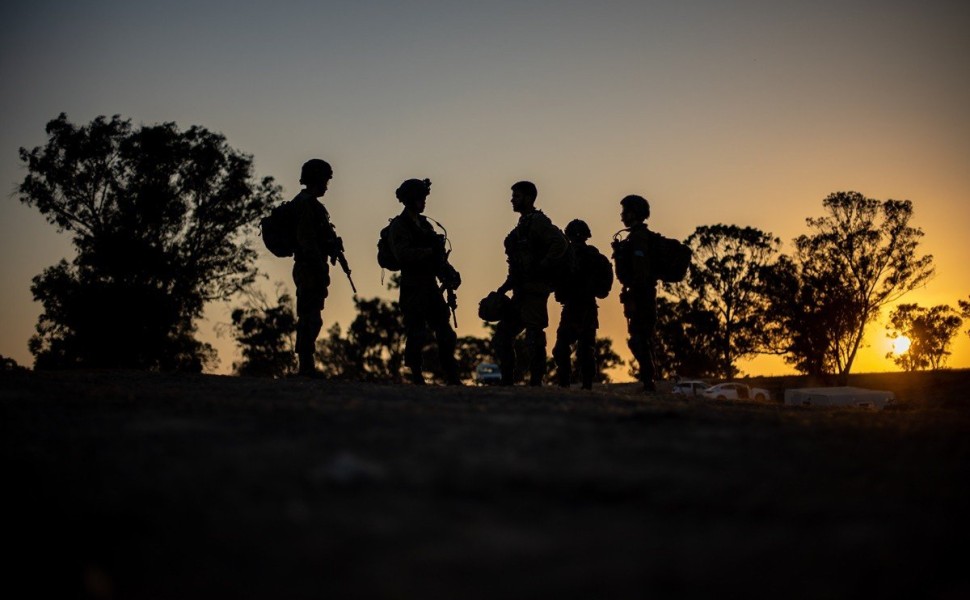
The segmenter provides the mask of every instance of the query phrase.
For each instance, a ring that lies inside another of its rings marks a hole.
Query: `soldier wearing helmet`
[[[656,280],[652,273],[650,246],[651,233],[645,221],[650,217],[650,207],[646,199],[637,195],[628,195],[621,200],[621,219],[628,233],[624,240],[613,239],[613,253],[616,275],[622,286],[620,298],[627,319],[629,336],[628,345],[639,366],[639,377],[645,392],[654,392],[656,373],[654,352],[657,315],[656,298]]]
[[[322,314],[330,282],[328,258],[334,261],[335,250],[339,243],[326,207],[318,200],[325,195],[333,173],[330,164],[321,159],[312,159],[303,164],[299,181],[304,187],[293,200],[296,226],[296,248],[294,254],[293,278],[296,288],[296,309],[297,315],[296,350],[299,360],[299,374],[312,377],[317,375],[314,358],[316,340],[323,325]]]
[[[556,343],[552,352],[556,365],[557,384],[568,388],[571,377],[571,346],[575,344],[582,389],[591,389],[596,372],[595,353],[596,334],[598,327],[598,313],[597,298],[605,298],[612,286],[613,274],[610,262],[593,246],[586,243],[593,236],[588,226],[584,221],[577,219],[570,222],[564,230],[575,262],[575,273],[568,286],[556,290],[556,298],[563,307],[557,332]]]
[[[442,293],[448,293],[451,298],[461,282],[460,275],[448,261],[449,252],[446,248],[446,237],[436,232],[427,217],[423,215],[430,192],[431,180],[407,179],[396,189],[396,197],[404,206],[403,211],[390,222],[387,233],[390,249],[401,269],[399,304],[402,312],[406,338],[404,361],[409,370],[412,383],[423,386],[422,359],[423,349],[428,341],[427,331],[433,332],[438,347],[439,359],[446,385],[461,385],[455,353],[457,336],[450,322],[450,308]]]

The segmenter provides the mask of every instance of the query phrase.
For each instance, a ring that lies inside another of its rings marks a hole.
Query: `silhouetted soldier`
[[[536,185],[527,181],[520,181],[513,185],[511,201],[513,211],[520,213],[518,224],[507,236],[504,243],[508,264],[508,277],[497,291],[503,294],[511,289],[512,295],[509,312],[498,323],[493,340],[494,351],[499,361],[502,374],[502,385],[513,385],[515,362],[514,340],[518,334],[525,330],[527,348],[530,355],[530,386],[540,386],[546,370],[546,340],[544,331],[548,324],[547,300],[552,290],[553,270],[568,248],[568,243],[562,232],[539,210],[534,206],[537,195]]]
[[[592,233],[584,221],[576,219],[566,225],[565,234],[569,241],[576,265],[574,276],[563,286],[556,290],[555,297],[563,306],[553,353],[557,368],[557,383],[562,387],[569,387],[571,374],[571,346],[575,343],[582,388],[591,389],[596,370],[595,357],[595,344],[598,325],[598,311],[597,298],[606,298],[613,284],[613,274],[610,262],[593,246],[586,244]]]
[[[613,241],[613,256],[617,278],[623,286],[620,296],[628,326],[629,337],[628,345],[639,366],[639,377],[646,392],[656,391],[655,380],[654,340],[657,317],[656,298],[656,279],[650,260],[650,233],[645,222],[649,218],[650,210],[647,200],[637,195],[628,195],[621,200],[621,219],[629,233],[625,240]]]
[[[422,351],[428,340],[428,330],[432,331],[437,342],[439,357],[447,385],[461,385],[455,354],[457,336],[450,323],[450,308],[442,294],[447,291],[453,292],[461,285],[460,275],[448,261],[444,235],[438,234],[423,214],[431,184],[429,180],[408,179],[396,191],[397,199],[405,205],[402,213],[393,219],[388,228],[388,239],[391,251],[401,267],[400,292],[400,303],[405,329],[406,340],[404,363],[410,370],[410,381],[421,386],[425,383],[422,373]]]
[[[305,187],[294,199],[296,222],[296,248],[294,254],[293,278],[296,288],[297,333],[296,348],[299,360],[299,374],[309,376],[316,376],[314,357],[316,340],[322,327],[322,314],[330,282],[328,258],[333,262],[341,251],[340,242],[331,223],[328,211],[318,199],[324,196],[332,176],[332,168],[325,160],[311,159],[302,166],[300,182]]]

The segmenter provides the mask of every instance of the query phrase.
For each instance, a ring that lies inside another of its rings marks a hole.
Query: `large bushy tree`
[[[239,375],[281,377],[294,373],[296,369],[295,341],[296,319],[292,297],[279,286],[277,290],[275,305],[271,304],[261,292],[250,292],[248,300],[244,306],[234,309],[231,315],[232,334],[241,350],[243,360],[233,365],[234,372]]]
[[[348,337],[354,350],[353,357],[353,367],[357,379],[372,381],[401,381],[405,341],[403,318],[398,302],[375,297],[370,299],[354,299],[358,314],[348,327]]]
[[[706,347],[716,352],[716,375],[730,379],[738,373],[737,362],[763,350],[767,344],[763,334],[765,326],[765,300],[762,295],[761,274],[763,267],[773,261],[779,252],[780,240],[770,234],[752,227],[719,224],[697,227],[685,242],[694,252],[687,279],[681,283],[665,286],[683,303],[677,306],[683,317],[694,312],[694,321],[714,318],[704,324],[715,328]]]
[[[34,278],[31,292],[44,308],[30,345],[39,369],[77,366],[200,370],[215,358],[213,349],[195,340],[196,323],[207,301],[226,300],[252,282],[256,255],[251,235],[255,222],[279,196],[280,190],[270,178],[254,179],[252,158],[231,148],[222,135],[194,126],[182,132],[174,123],[134,127],[129,119],[99,117],[83,127],[72,124],[63,113],[46,125],[47,143],[31,150],[20,148],[20,157],[29,173],[19,187],[19,200],[39,210],[52,225],[70,234],[77,254],[71,261],[64,260]]]
[[[948,305],[939,305],[928,308],[922,307],[917,304],[900,304],[890,313],[887,327],[888,335],[893,338],[904,336],[910,340],[910,345],[907,351],[899,354],[889,353],[887,357],[893,359],[896,364],[907,371],[945,368],[947,357],[951,354],[949,347],[963,320],[957,311]]]
[[[663,378],[681,377],[704,378],[718,377],[721,372],[721,359],[719,335],[720,326],[716,313],[703,307],[697,301],[673,300],[664,296],[657,296],[657,322],[655,344],[655,364],[658,372]],[[638,379],[638,370],[631,364],[630,375]]]
[[[806,219],[811,232],[796,238],[794,255],[779,262],[775,274],[765,276],[773,293],[770,324],[783,324],[774,328],[776,346],[798,369],[811,374],[837,374],[843,381],[849,373],[862,342],[866,326],[876,318],[883,307],[923,284],[933,275],[932,256],[918,254],[919,244],[924,232],[909,225],[914,210],[911,201],[870,199],[856,192],[837,192],[823,199],[826,216]]]
[[[764,270],[762,277],[766,297],[769,305],[765,331],[772,350],[799,371],[821,380],[840,371],[840,357],[844,357],[856,326],[857,299],[850,289],[843,285],[837,272],[804,270],[798,261],[783,255],[778,261]]]

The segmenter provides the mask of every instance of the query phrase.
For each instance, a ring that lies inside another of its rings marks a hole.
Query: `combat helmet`
[[[409,201],[425,197],[430,194],[431,181],[428,179],[421,180],[412,178],[404,181],[397,189],[395,194],[399,202],[405,203]]]
[[[565,235],[571,240],[583,241],[590,239],[592,234],[589,227],[586,222],[580,219],[574,219],[567,224],[564,230]]]
[[[479,302],[478,317],[487,322],[494,322],[502,320],[507,314],[511,301],[506,295],[498,291],[493,291]]]

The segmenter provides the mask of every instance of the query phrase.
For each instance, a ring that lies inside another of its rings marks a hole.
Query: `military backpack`
[[[388,225],[381,229],[377,245],[377,260],[380,267],[392,271],[399,271],[401,267],[400,263],[392,250],[389,238],[389,230],[394,219],[389,219]]]
[[[291,199],[273,207],[269,215],[260,220],[260,234],[266,248],[275,256],[284,258],[293,256],[297,246],[296,234],[297,224],[297,207]]]

